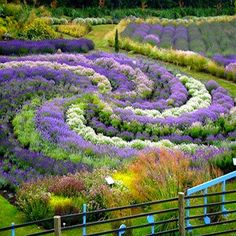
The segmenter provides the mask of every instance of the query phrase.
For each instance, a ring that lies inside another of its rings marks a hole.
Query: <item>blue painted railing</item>
[[[83,204],[83,226],[82,230],[83,236],[86,236],[86,221],[87,223],[86,217],[87,205],[85,204]]]
[[[15,223],[12,223],[12,225],[11,236],[15,236]]]
[[[191,188],[187,190],[186,195],[187,196],[189,196],[198,192],[203,191],[204,191],[204,195],[206,195],[208,192],[208,188],[212,187],[218,184],[222,184],[222,201],[221,210],[223,215],[227,215],[227,211],[224,205],[225,200],[225,196],[224,192],[226,191],[226,181],[230,180],[231,179],[236,178],[236,171],[234,171],[230,173],[223,176],[219,177],[207,182]],[[204,206],[204,220],[205,224],[209,224],[211,223],[210,219],[207,215],[207,206]],[[186,224],[188,228],[191,228],[190,220],[188,219],[190,216],[190,209],[187,209],[186,211],[186,215],[187,219]],[[186,206],[189,207],[190,207],[190,199],[187,199],[186,202]],[[207,197],[208,196],[204,196],[204,205],[207,205]]]

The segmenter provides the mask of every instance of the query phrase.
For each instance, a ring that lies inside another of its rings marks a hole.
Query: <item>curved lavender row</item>
[[[48,53],[55,53],[59,49],[63,52],[87,52],[94,49],[94,44],[91,40],[82,38],[74,40],[62,39],[51,40],[31,41],[18,40],[6,41],[1,41],[0,44],[0,55],[22,55],[27,54]]]
[[[168,99],[161,99],[162,96],[166,97],[166,92],[164,90],[160,92],[160,98],[158,101],[158,96],[151,101],[147,101],[140,98],[135,101],[130,97],[125,97],[127,101],[121,101],[116,99],[116,103],[122,106],[128,106],[132,104],[134,107],[142,109],[158,109],[163,110],[169,107],[170,109],[170,104],[175,107],[183,105],[187,100],[188,93],[186,89],[180,81],[165,69],[153,63],[144,62],[140,60],[135,61],[128,58],[121,54],[115,56],[111,54],[103,53],[95,53],[87,56],[71,54],[65,54],[49,55],[27,56],[19,58],[0,57],[0,62],[4,63],[18,61],[44,61],[57,62],[61,64],[67,64],[73,66],[78,66],[78,65],[95,70],[98,73],[105,76],[110,80],[115,80],[119,87],[112,90],[124,93],[124,91],[129,91],[134,89],[134,85],[133,82],[128,80],[126,75],[122,74],[117,70],[123,70],[117,66],[117,68],[107,70],[101,66],[97,66],[96,59],[103,59],[106,57],[112,60],[117,62],[122,65],[128,64],[131,68],[139,68],[144,71],[149,77],[153,78],[154,82],[158,82],[157,86],[170,86],[170,95],[167,94]]]
[[[236,139],[236,131],[232,132],[228,132],[228,133],[223,135],[219,133],[213,135],[209,133],[203,140],[199,137],[192,137],[188,134],[192,128],[199,128],[202,124],[198,122],[189,126],[186,125],[182,127],[175,127],[174,123],[171,127],[165,125],[165,128],[168,128],[170,130],[174,130],[173,134],[167,135],[164,134],[154,135],[147,132],[153,126],[150,124],[144,124],[146,125],[143,132],[139,132],[135,133],[128,131],[121,131],[117,128],[111,125],[107,125],[100,121],[98,117],[94,117],[88,120],[87,121],[89,125],[97,133],[101,133],[106,136],[113,137],[117,137],[127,140],[125,141],[130,141],[136,139],[145,140],[149,140],[153,142],[157,142],[161,140],[168,140],[176,144],[187,143],[194,143],[198,144],[205,143],[212,143],[216,141],[222,141],[228,138],[232,139]],[[209,128],[209,125],[216,126],[212,121],[207,123]],[[158,125],[154,125],[154,129],[158,128]],[[129,123],[124,123],[128,126]],[[92,113],[88,111],[89,115]],[[138,126],[138,124],[135,125]]]
[[[45,103],[37,112],[36,118],[35,118],[38,131],[39,131],[43,138],[50,141],[50,142],[55,143],[65,150],[71,151],[72,148],[77,151],[82,151],[91,150],[98,155],[107,155],[115,157],[120,157],[125,158],[134,156],[137,154],[137,150],[130,148],[118,148],[108,145],[97,145],[86,141],[79,135],[72,131],[69,127],[65,122],[64,111],[63,106],[66,100],[57,100],[50,102]]]
[[[69,96],[83,92],[89,92],[96,91],[97,87],[92,85],[89,80],[85,77],[78,76],[69,71],[63,70],[58,71],[47,67],[34,67],[36,68],[24,67],[17,68],[1,69],[0,72],[0,113],[4,114],[0,121],[1,124],[5,124],[3,129],[2,125],[0,127],[0,147],[5,149],[8,157],[3,159],[0,164],[0,170],[1,174],[7,182],[17,185],[23,182],[27,181],[47,175],[63,175],[71,172],[73,173],[84,168],[84,165],[79,163],[75,164],[70,161],[62,161],[50,158],[36,152],[21,148],[14,138],[11,134],[12,130],[8,123],[10,119],[14,116],[21,106],[25,103],[27,104],[30,100],[36,96],[40,96],[43,99],[50,99],[56,96]],[[4,141],[5,138],[7,142]]]
[[[124,92],[124,88],[126,88],[129,86],[124,86],[129,80],[124,81],[123,89],[118,91],[122,91],[122,96],[126,99],[124,100],[116,99],[117,93],[112,94],[111,99],[117,104],[121,106],[127,106],[132,104],[132,106],[142,109],[158,109],[163,110],[168,108],[170,104],[177,107],[183,105],[187,100],[188,94],[187,90],[180,81],[165,69],[155,64],[145,65],[139,61],[131,61],[128,65],[133,68],[139,68],[143,71],[150,77],[151,77],[155,84],[157,82],[157,87],[162,86],[169,86],[170,94],[167,99],[161,98],[161,97],[165,97],[165,90],[161,91],[160,92],[160,100],[158,96],[153,98],[152,101],[148,101],[141,98],[135,98],[135,100],[132,100],[132,97],[127,97],[127,92]],[[116,61],[122,65],[124,65],[124,62],[122,63],[124,56],[117,56],[115,57],[110,55],[108,61],[107,58],[104,62],[105,57],[104,52],[100,54],[96,54],[94,58],[95,60],[95,64],[99,63],[101,65],[106,62],[111,60]],[[123,70],[128,67],[124,67],[116,65],[115,70],[116,68],[116,73]],[[142,91],[138,91],[138,94],[142,93]],[[139,84],[140,88],[142,85],[140,82]],[[132,72],[130,70],[129,76]],[[149,84],[148,87],[153,86]],[[109,70],[113,71],[110,67]],[[101,64],[101,60],[103,61]],[[109,71],[108,76],[109,76]]]
[[[38,131],[41,133],[42,137],[66,150],[74,152],[90,150],[97,155],[108,155],[112,157],[117,157],[126,158],[131,157],[137,155],[138,152],[137,147],[130,148],[128,147],[119,148],[115,145],[108,142],[105,144],[101,145],[95,142],[94,144],[90,142],[85,140],[81,135],[76,134],[73,130],[69,129],[68,125],[64,121],[64,113],[63,104],[67,101],[64,99],[59,100],[57,99],[53,101],[45,103],[37,112],[36,121]],[[183,144],[177,146],[167,140],[163,140],[158,143],[155,147],[179,148],[184,150],[195,149],[204,147],[204,145],[200,145],[200,146],[192,144],[187,145]],[[142,142],[137,142],[137,145],[141,145],[138,149],[143,149],[144,152],[147,149],[140,143]],[[118,138],[114,138],[114,141],[119,142]],[[88,132],[87,135],[91,135]],[[102,136],[99,137],[102,138]]]
[[[105,103],[111,103],[112,109],[115,111],[119,109],[114,101],[124,101],[113,97],[115,93],[110,92],[111,87],[107,90],[100,89],[99,84],[102,80],[105,83],[110,84],[109,77],[103,76],[109,69],[115,65],[114,73],[119,72],[120,75],[127,71],[133,73],[137,66],[148,75],[146,83],[153,72],[153,81],[161,70],[160,66],[156,66],[151,62],[126,58],[124,61],[128,66],[121,66],[125,64],[120,62],[124,56],[120,55],[115,56],[111,55],[104,59],[105,55],[97,53],[93,55],[75,57],[76,62],[72,61],[73,55],[67,55],[66,63],[63,62],[63,56],[50,56],[48,61],[44,56],[40,56],[41,61],[37,61],[35,56],[35,62],[29,61],[31,57],[26,57],[22,60],[9,62],[2,64],[1,67],[10,67],[1,70],[2,79],[1,83],[9,91],[16,81],[15,89],[17,96],[21,96],[21,93],[32,91],[40,92],[47,100],[58,96],[62,97],[95,92],[101,101]],[[65,123],[64,104],[71,100],[65,99],[45,103],[37,112],[36,120],[37,129],[43,138],[54,144],[58,147],[65,150],[69,153],[76,154],[89,153],[89,155],[94,155],[127,158],[137,155],[138,149],[153,147],[147,139],[146,142],[135,141],[129,148],[124,141],[121,147],[116,147],[97,132],[97,139],[93,143],[85,140],[86,138],[77,134]],[[232,100],[227,94],[225,90],[218,88],[212,91],[213,103],[208,109],[214,108],[213,112],[208,110],[198,110],[199,113],[196,121],[201,121],[204,123],[207,119],[208,114],[212,115],[211,120],[215,121],[221,113],[227,114],[234,104]],[[177,133],[175,137],[169,136],[172,140],[179,138],[180,146],[176,146],[168,140],[164,140],[159,143],[163,146],[171,147],[199,148],[198,145],[191,144],[186,145],[180,142],[192,142],[183,132],[180,138]],[[182,130],[187,126],[191,126],[193,123],[189,116],[195,116],[195,113],[188,113],[178,119],[183,123],[176,123],[177,119],[168,125],[171,127],[179,125]],[[168,82],[171,81],[174,76],[165,70],[163,74]],[[17,90],[23,85],[24,80],[28,86],[17,94]],[[144,100],[140,101],[136,99],[131,101],[135,101],[140,105],[146,105]],[[41,92],[48,86],[52,93]],[[120,141],[119,137],[114,137],[113,142]],[[53,61],[54,57],[61,61],[61,63]],[[139,139],[145,138],[145,133],[141,133],[137,135],[144,135]],[[98,112],[95,117],[104,116]],[[171,117],[167,117],[166,121],[170,122]],[[91,131],[83,135],[92,135]],[[165,137],[163,133],[160,138],[161,140]],[[96,72],[96,70],[101,71],[103,75]],[[12,100],[14,104],[14,94],[12,94]],[[142,120],[148,117],[140,116]],[[145,99],[151,104],[152,100]],[[146,123],[153,124],[146,119]],[[127,121],[120,116],[122,121]],[[76,65],[70,65],[70,63],[76,63]],[[118,131],[126,132],[126,129]],[[98,140],[102,137],[102,143]],[[197,141],[193,140],[200,144],[201,140]],[[155,124],[160,126],[160,122]],[[113,64],[109,64],[110,60]],[[43,76],[39,76],[41,72]],[[30,67],[23,67],[27,65]],[[83,99],[83,96],[79,98]]]
[[[159,141],[150,141],[148,137],[145,140],[135,139],[134,134],[132,138],[132,133],[127,131],[123,132],[124,136],[130,137],[130,142],[116,136],[114,137],[109,137],[101,133],[97,133],[90,127],[86,125],[85,112],[83,109],[84,104],[77,104],[75,105],[71,105],[67,112],[67,122],[74,131],[81,136],[86,140],[90,142],[95,143],[98,145],[103,144],[109,144],[116,147],[122,148],[126,147],[130,147],[134,148],[141,149],[148,147],[159,147],[167,145],[168,147],[177,148],[181,149],[181,145],[179,146],[174,146],[171,142],[167,143],[167,138],[166,141],[164,136],[160,138],[165,142]],[[190,142],[194,140],[189,136],[185,135],[179,136],[180,140]],[[219,138],[223,139],[225,137],[219,133]],[[201,143],[201,140],[196,140],[196,143]],[[217,141],[217,136],[216,139]]]
[[[53,69],[65,71],[69,71],[73,72],[73,74],[81,76],[86,76],[92,83],[96,84],[100,93],[106,93],[112,90],[109,80],[105,77],[95,72],[93,69],[81,66],[71,66],[63,64],[60,64],[56,62],[37,61],[33,62],[29,61],[24,61],[24,63],[20,61],[19,62],[11,61],[0,65],[0,68],[5,69],[16,68],[18,69],[24,66],[30,67],[31,68],[44,67],[48,67]]]
[[[45,156],[40,153],[31,151],[20,147],[18,142],[14,141],[10,141],[5,136],[4,132],[4,128],[0,125],[0,144],[1,148],[5,148],[10,155],[9,159],[3,158],[0,162],[0,176],[4,178],[8,182],[14,185],[18,185],[23,182],[27,182],[32,180],[50,175],[64,175],[70,173],[74,173],[83,169],[87,169],[87,166],[79,163],[74,163],[70,161],[66,161],[53,159]],[[13,140],[13,138],[10,139]]]
[[[205,87],[201,82],[194,79],[190,77],[180,75],[178,76],[180,80],[187,88],[192,97],[187,101],[187,103],[177,108],[178,107],[171,108],[164,110],[161,114],[159,111],[153,110],[149,110],[133,109],[133,107],[126,107],[125,109],[133,111],[135,114],[139,115],[143,115],[154,118],[158,117],[160,118],[173,116],[174,117],[178,117],[188,112],[192,112],[202,108],[204,108],[208,107],[211,103],[211,96]]]
[[[92,60],[98,59],[100,57],[106,57],[115,60],[121,64],[128,65],[134,68],[137,67],[146,72],[149,76],[154,78],[159,77],[158,80],[163,80],[163,82],[168,81],[170,88],[170,95],[168,99],[162,99],[159,101],[153,102],[145,101],[141,101],[133,102],[132,106],[137,108],[144,109],[158,109],[163,110],[169,107],[168,106],[167,103],[173,99],[173,106],[177,107],[183,105],[187,100],[188,94],[187,90],[179,80],[179,79],[163,67],[160,66],[154,62],[148,61],[144,59],[133,59],[121,54],[114,55],[109,53],[99,52],[101,53],[89,54],[85,56]],[[127,106],[131,105],[125,101],[118,101],[112,100],[121,106]]]
[[[124,101],[119,100],[114,98],[111,98],[113,102],[122,107],[124,107],[132,105],[132,107],[141,109],[145,109],[149,110],[154,109],[162,111],[173,106],[178,107],[184,104],[187,100],[188,96],[188,92],[185,86],[174,76],[163,68],[159,66],[155,65],[150,65],[147,72],[150,77],[157,78],[153,80],[155,81],[153,82],[157,84],[156,87],[163,86],[164,86],[163,90],[157,91],[160,93],[160,97],[164,97],[163,98],[157,99],[153,98],[152,101],[144,100],[141,98],[134,101],[132,103],[127,99]],[[170,94],[168,98],[164,99],[165,95],[165,86],[166,84],[169,85]]]
[[[208,119],[215,121],[221,114],[225,114],[229,113],[230,109],[234,107],[234,103],[233,99],[229,96],[226,90],[222,88],[218,88],[212,92],[212,103],[209,107],[200,109],[194,112],[183,114],[182,116],[178,117],[166,117],[165,119],[161,118],[153,118],[145,116],[136,115],[135,113],[130,110],[126,110],[118,108],[113,109],[114,113],[121,117],[121,119],[125,121],[130,122],[134,120],[137,121],[142,124],[151,123],[151,124],[170,125],[190,125],[195,122],[199,122],[203,123]]]
[[[54,63],[56,62],[60,64],[65,64],[71,66],[81,66],[96,71],[97,73],[106,77],[110,80],[115,80],[116,82],[119,86],[114,90],[122,90],[120,91],[127,90],[133,90],[134,88],[134,84],[130,81],[127,80],[126,76],[113,70],[109,70],[109,71],[101,67],[91,64],[91,61],[86,59],[86,57],[82,55],[78,54],[46,54],[48,55],[27,56],[15,58],[13,57],[0,57],[0,62],[6,64],[10,62],[45,62],[50,61],[48,62]]]
[[[231,104],[228,105],[231,106],[231,107],[228,108],[231,108],[232,106],[233,103],[232,98],[230,102],[230,97],[228,100],[228,103],[232,102],[231,103]],[[10,62],[9,66],[14,65],[14,63],[11,64]],[[226,97],[222,97],[225,98],[226,100]],[[226,105],[228,106],[227,103]],[[221,112],[224,113],[226,112]],[[5,64],[4,65],[5,67]],[[225,103],[225,100],[224,101]]]
[[[69,71],[63,70],[59,71],[48,67],[38,66],[40,67],[30,67],[8,68],[0,70],[0,83],[2,88],[1,93],[0,108],[0,112],[10,113],[14,113],[26,100],[30,100],[31,97],[43,95],[46,99],[54,96],[58,93],[67,96],[71,94],[77,94],[83,92],[93,92],[97,91],[97,87],[91,84],[91,82],[85,77],[80,76],[76,75]],[[68,85],[65,89],[62,88],[62,84]],[[21,99],[17,99],[21,97]]]
[[[12,64],[13,66],[14,64],[15,63]],[[10,67],[11,65],[11,64],[9,65]],[[223,111],[222,113],[224,113]],[[5,67],[5,64],[4,65]],[[232,101],[232,103],[233,103],[233,102]],[[213,110],[214,112],[214,109]],[[156,121],[155,120],[155,122],[156,122]],[[178,122],[177,121],[177,123],[178,123]]]
[[[213,132],[206,135],[203,140],[199,137],[192,137],[187,134],[191,132],[191,128],[203,126],[203,124],[209,128],[217,126],[217,123],[213,123],[223,114],[215,114],[215,120],[211,120],[206,117],[204,119],[204,124],[197,121],[194,123],[182,123],[178,124],[174,123],[170,124],[150,123],[147,122],[143,123],[136,122],[132,117],[126,122],[122,117],[116,116],[113,111],[113,106],[102,102],[103,98],[101,98],[100,105],[92,104],[88,103],[86,111],[83,111],[83,105],[80,109],[80,106],[68,110],[68,123],[77,133],[81,134],[86,138],[96,143],[103,142],[107,142],[113,145],[128,146],[136,147],[136,139],[149,140],[155,142],[157,142],[164,139],[172,141],[176,143],[190,142],[195,143],[210,143],[214,141],[221,140],[230,137],[231,139],[235,138],[234,132],[228,132],[223,135],[218,131],[214,130]],[[225,99],[219,100],[223,95],[224,90],[220,93],[218,92],[222,89],[218,87],[218,91],[215,89],[212,93],[217,96],[213,98],[218,99],[218,103],[227,102],[227,95]],[[229,96],[229,104],[225,103],[228,108],[225,118],[230,119],[229,110],[232,108],[233,102]],[[149,146],[158,145],[158,143],[143,142],[139,140],[139,146]],[[166,135],[154,130],[162,130],[162,127],[170,133],[171,129],[174,134],[166,136]],[[132,142],[126,143],[120,139],[116,139],[114,143],[112,137],[117,137],[127,140]],[[84,125],[85,123],[93,129],[88,128]],[[99,138],[96,138],[96,134],[99,134]],[[98,118],[104,116],[108,118]],[[94,116],[99,113],[98,117]],[[151,134],[155,131],[155,135]],[[210,83],[207,86],[214,84]],[[86,121],[84,120],[86,115]]]

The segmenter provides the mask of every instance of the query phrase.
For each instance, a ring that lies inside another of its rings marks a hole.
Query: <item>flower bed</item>
[[[50,53],[54,53],[58,51],[59,49],[63,52],[87,52],[93,49],[94,49],[94,45],[92,41],[87,39],[72,40],[58,39],[56,40],[52,40],[30,41],[17,40],[7,41],[1,41],[0,44],[0,55],[22,55],[29,54]]]
[[[36,220],[60,214],[80,213],[82,204],[86,202],[89,211],[114,206],[114,198],[118,199],[117,205],[127,205],[132,203],[175,196],[177,190],[209,180],[215,166],[231,169],[233,152],[231,148],[236,139],[235,103],[226,90],[214,81],[210,81],[204,84],[193,78],[185,75],[175,74],[151,60],[142,58],[131,58],[122,54],[94,52],[87,54],[45,54],[16,57],[0,56],[0,153],[3,157],[0,161],[0,188],[18,190],[16,197],[18,206],[25,214],[28,220]],[[106,184],[104,178],[111,175],[117,183],[111,188]],[[66,221],[67,226],[73,223],[81,223],[81,218]],[[97,220],[105,215],[92,216],[91,220]],[[164,186],[171,186],[172,191],[165,191]],[[146,183],[150,177],[156,181]]]
[[[140,152],[155,148],[163,147],[182,150],[188,153],[193,153],[199,149],[211,147],[217,149],[226,142],[230,143],[235,140],[235,115],[234,102],[227,92],[214,81],[210,81],[205,85],[193,78],[182,75],[175,75],[153,61],[139,58],[133,59],[121,54],[93,53],[85,55],[63,54],[32,55],[21,57],[0,57],[1,94],[0,113],[3,118],[2,133],[11,134],[11,124],[15,132],[7,138],[6,134],[1,140],[5,139],[12,144],[3,146],[14,146],[5,152],[12,153],[13,159],[9,158],[1,172],[6,180],[17,174],[10,171],[12,164],[17,169],[22,170],[22,166],[33,167],[32,171],[28,171],[23,179],[28,181],[33,175],[41,177],[47,174],[63,174],[68,172],[73,173],[89,166],[98,167],[105,165],[115,167],[125,160],[137,156]],[[45,160],[48,164],[51,170],[42,171]],[[36,155],[37,164],[27,158]],[[65,169],[61,171],[61,165],[65,165]],[[57,170],[51,169],[52,164]],[[3,170],[9,165],[8,171]],[[16,152],[18,146],[21,150]],[[20,161],[15,161],[18,157]]]
[[[29,220],[36,220],[57,215],[63,215],[81,212],[82,205],[85,201],[87,205],[87,211],[91,211],[123,205],[129,205],[133,203],[146,202],[155,199],[171,198],[176,196],[176,192],[211,179],[211,173],[216,173],[217,170],[207,165],[206,159],[211,155],[216,155],[220,156],[224,151],[223,149],[218,150],[213,148],[206,151],[200,149],[192,159],[182,153],[177,151],[159,150],[140,154],[133,163],[128,163],[122,170],[110,170],[106,168],[97,169],[92,172],[83,171],[79,173],[42,179],[29,183],[23,184],[17,193],[17,202],[20,208],[26,215]],[[104,214],[103,212],[88,216],[90,221],[101,219],[103,217],[111,216],[115,218],[125,213],[123,212],[111,212]],[[72,220],[64,219],[68,225],[82,222],[82,217],[74,217]],[[105,181],[106,176],[112,176],[115,182],[112,188]],[[192,166],[192,160],[198,163],[198,168]],[[173,202],[168,205],[173,207]],[[168,186],[168,191],[166,191],[166,186]],[[137,208],[136,213],[140,212]],[[158,215],[157,217],[163,217]]]

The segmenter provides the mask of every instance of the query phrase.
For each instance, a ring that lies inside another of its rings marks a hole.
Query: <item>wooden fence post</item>
[[[54,216],[54,228],[55,236],[61,236],[62,235],[61,232],[61,216]]]
[[[178,220],[179,226],[179,235],[181,236],[185,236],[185,200],[184,198],[185,194],[183,192],[179,192],[178,195],[178,201],[179,221]]]

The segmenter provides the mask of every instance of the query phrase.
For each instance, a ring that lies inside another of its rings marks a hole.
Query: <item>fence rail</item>
[[[212,187],[218,184],[222,184],[222,192],[221,196],[222,200],[221,207],[222,214],[226,216],[227,215],[227,211],[225,207],[226,204],[230,204],[225,202],[225,195],[224,193],[226,189],[226,181],[230,180],[236,177],[236,171],[234,171],[232,172],[227,174],[219,177],[212,180],[199,185],[188,189],[186,195],[189,196],[195,193],[202,191],[204,191],[204,197],[203,195],[204,201],[204,215],[205,213],[204,220],[205,224],[210,224],[211,222],[210,218],[207,215],[207,208],[209,205],[207,202],[208,188],[211,187]],[[188,218],[190,214],[190,208],[191,210],[190,203],[190,199],[187,199],[186,204],[188,205],[186,206],[187,211],[186,212]],[[187,223],[188,228],[191,228],[190,220],[188,219],[186,223]]]
[[[179,193],[178,197],[162,200],[148,202],[126,206],[117,207],[115,208],[103,209],[96,211],[87,211],[87,207],[84,203],[82,213],[58,216],[51,218],[29,222],[22,224],[13,224],[8,227],[0,228],[0,232],[11,231],[12,236],[16,236],[16,229],[48,222],[54,223],[54,228],[30,234],[28,236],[44,235],[53,234],[56,236],[61,236],[62,232],[74,229],[80,230],[81,234],[77,232],[76,235],[89,236],[109,235],[114,234],[121,236],[130,230],[134,230],[142,228],[146,228],[150,233],[149,235],[147,232],[146,236],[163,235],[168,235],[176,233],[176,235],[185,236],[188,231],[193,231],[197,229],[201,229],[206,227],[227,224],[229,225],[234,223],[234,228],[228,228],[224,231],[220,231],[212,233],[197,235],[199,236],[224,235],[231,234],[236,232],[236,216],[234,219],[224,220],[217,222],[210,222],[209,217],[222,215],[225,216],[225,210],[221,207],[231,204],[235,208],[231,210],[227,210],[227,215],[236,213],[236,200],[225,201],[225,197],[234,194],[236,195],[236,190],[226,191],[225,186],[222,188],[222,192],[208,193],[205,189],[217,184],[222,183],[226,184],[226,180],[236,177],[236,171],[224,176],[213,180],[188,190],[187,190],[186,195],[183,193]],[[93,233],[87,233],[88,228],[96,227],[98,225],[111,224],[117,222],[126,222],[130,220],[136,220],[141,218],[144,222],[133,225],[129,225],[121,224],[119,228],[106,230]],[[122,211],[136,209],[142,209],[148,206],[151,210],[147,212],[141,212],[125,215],[121,217],[109,218],[108,215],[117,211],[121,212]],[[83,223],[62,227],[62,222],[67,219],[76,217],[81,218],[82,222]],[[89,216],[96,214],[104,214],[107,216],[102,219],[103,220],[88,222]],[[174,213],[175,217],[163,220],[156,221],[154,217],[167,214],[168,213]],[[170,223],[175,223],[176,228],[165,230],[158,230],[155,228]],[[221,196],[221,201],[219,202],[207,203],[207,197]],[[199,209],[203,208],[203,214],[190,216],[190,211],[194,209]],[[211,212],[207,212],[207,207],[220,206],[222,211]],[[204,224],[192,225],[189,222],[194,219],[204,219]],[[201,200],[202,198],[205,204],[200,204],[190,205],[190,200]],[[159,207],[166,203],[174,204],[172,208],[163,209]],[[204,194],[200,194],[196,195],[195,192],[204,191]]]

